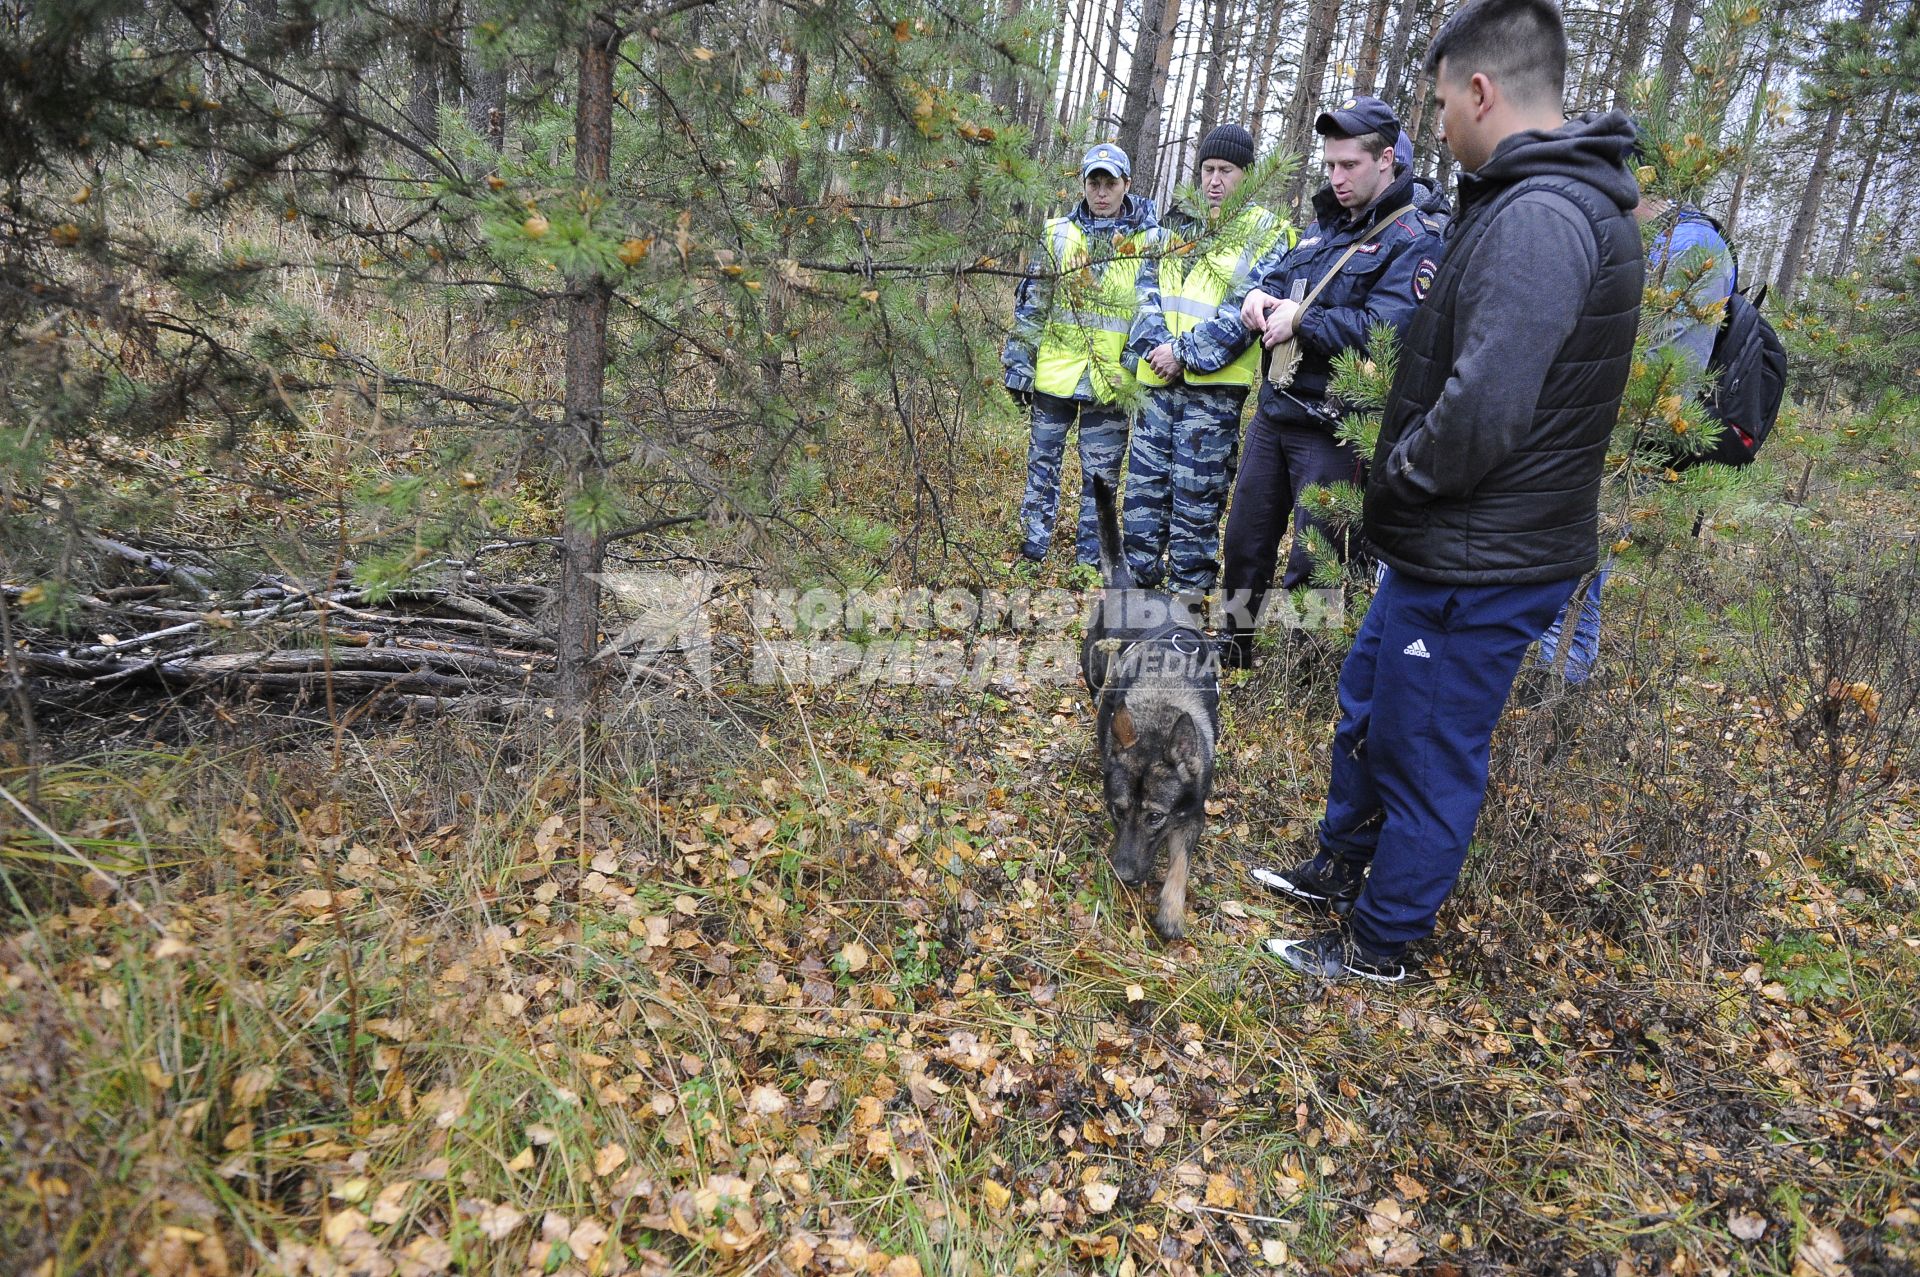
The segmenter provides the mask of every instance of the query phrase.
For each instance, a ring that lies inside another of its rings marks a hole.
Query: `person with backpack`
[[[1129,446],[1123,520],[1125,552],[1135,582],[1143,588],[1164,588],[1190,599],[1204,598],[1213,589],[1218,571],[1219,525],[1229,486],[1228,459],[1238,442],[1243,404],[1260,371],[1260,351],[1228,295],[1243,292],[1255,267],[1276,244],[1290,245],[1295,237],[1285,219],[1252,202],[1235,205],[1234,196],[1254,162],[1254,141],[1246,128],[1225,123],[1208,132],[1199,149],[1198,186],[1204,209],[1173,208],[1161,226],[1165,236],[1160,252],[1142,265],[1137,286],[1139,301],[1125,360],[1147,391]]]
[[[1687,372],[1681,391],[1701,398],[1709,416],[1721,426],[1721,435],[1706,452],[1673,451],[1663,459],[1670,469],[1682,470],[1705,461],[1737,466],[1751,462],[1778,411],[1780,387],[1784,379],[1784,353],[1770,327],[1739,292],[1737,259],[1718,222],[1700,209],[1644,193],[1633,214],[1638,222],[1655,226],[1648,250],[1648,277],[1659,286],[1685,285],[1684,292],[1664,314],[1648,348],[1650,355],[1663,350],[1675,351]],[[1558,617],[1541,639],[1535,662],[1541,669],[1559,669],[1567,684],[1579,687],[1591,678],[1598,654],[1601,623],[1601,596],[1614,564],[1609,557],[1596,571],[1578,601],[1573,631],[1564,656],[1559,650],[1567,616]],[[1653,147],[1642,133],[1635,156],[1642,161],[1653,159]],[[1781,356],[1769,369],[1768,337]]]
[[[1083,485],[1075,545],[1078,564],[1098,565],[1098,523],[1093,494],[1097,477],[1117,486],[1127,443],[1127,413],[1122,401],[1133,378],[1122,359],[1137,303],[1135,286],[1139,271],[1159,243],[1153,200],[1130,192],[1130,159],[1118,145],[1102,142],[1085,151],[1080,168],[1082,197],[1069,214],[1046,221],[1039,250],[1015,294],[1014,320],[1002,354],[1006,391],[1029,414],[1030,442],[1026,488],[1020,511],[1020,557],[1029,564],[1044,561],[1051,542],[1060,494],[1061,468],[1068,434],[1077,428]]]

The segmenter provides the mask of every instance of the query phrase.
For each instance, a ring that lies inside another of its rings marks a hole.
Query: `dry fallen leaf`
[[[746,1106],[749,1113],[765,1116],[781,1113],[789,1107],[789,1102],[784,1094],[776,1087],[762,1084],[755,1087],[748,1095]]]
[[[867,949],[858,941],[852,941],[843,946],[840,952],[841,959],[846,970],[850,973],[858,973],[868,966],[870,958]]]
[[[1728,1229],[1733,1236],[1742,1241],[1756,1241],[1763,1235],[1768,1225],[1766,1218],[1752,1214],[1736,1212],[1728,1216]]]
[[[1820,1226],[1811,1229],[1806,1239],[1796,1251],[1793,1268],[1794,1277],[1846,1277],[1852,1271],[1845,1261],[1845,1244],[1836,1231],[1830,1227]]]
[[[1083,1186],[1082,1193],[1089,1210],[1096,1214],[1109,1212],[1116,1203],[1119,1191],[1118,1185],[1095,1181]]]
[[[485,1236],[494,1241],[502,1240],[516,1230],[525,1220],[525,1215],[504,1204],[490,1204],[485,1206],[475,1220],[476,1225]]]
[[[246,1071],[236,1077],[231,1086],[232,1101],[242,1109],[254,1107],[263,1102],[273,1085],[276,1075],[274,1067],[263,1065]]]
[[[983,1195],[989,1208],[996,1213],[1004,1211],[1011,1202],[1012,1194],[1008,1188],[992,1178],[983,1181],[982,1186]]]
[[[625,1148],[616,1143],[611,1142],[600,1148],[595,1158],[594,1169],[596,1177],[604,1178],[612,1174],[628,1160],[628,1154]]]

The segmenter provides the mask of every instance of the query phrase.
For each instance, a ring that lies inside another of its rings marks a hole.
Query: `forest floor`
[[[1893,1274],[1920,1268],[1920,791],[1899,768],[1878,777],[1837,838],[1808,846],[1809,804],[1759,787],[1800,767],[1791,725],[1715,667],[1674,613],[1653,621],[1623,580],[1612,672],[1586,697],[1508,714],[1480,844],[1412,983],[1392,989],[1320,985],[1263,956],[1258,941],[1301,922],[1244,877],[1249,863],[1295,856],[1323,797],[1337,653],[1319,639],[1291,644],[1227,687],[1223,754],[1182,942],[1163,945],[1106,865],[1089,708],[1078,686],[1011,681],[971,690],[863,686],[657,690],[631,698],[592,741],[559,740],[547,722],[368,717],[343,730],[267,707],[130,705],[68,730],[53,761],[0,771],[0,784],[37,813],[1,812],[0,1245],[16,1273],[554,1274],[1581,1273]],[[1663,578],[1638,588],[1663,609],[1694,603]]]

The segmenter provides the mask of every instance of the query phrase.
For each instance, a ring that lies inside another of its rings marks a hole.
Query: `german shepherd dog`
[[[1204,829],[1219,730],[1219,666],[1213,642],[1192,623],[1187,607],[1168,593],[1135,589],[1122,549],[1113,489],[1105,482],[1095,481],[1101,569],[1106,588],[1082,644],[1082,671],[1094,701],[1105,802],[1116,834],[1109,858],[1119,879],[1137,889],[1150,877],[1162,845],[1170,855],[1153,925],[1163,940],[1185,935],[1185,898],[1191,855]]]

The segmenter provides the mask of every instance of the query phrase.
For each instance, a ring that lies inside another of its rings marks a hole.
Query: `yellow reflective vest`
[[[1097,259],[1085,231],[1069,217],[1049,219],[1044,230],[1047,255],[1056,279],[1035,354],[1034,389],[1054,397],[1071,398],[1086,375],[1098,403],[1112,403],[1130,377],[1121,359],[1136,307],[1136,282],[1144,255],[1157,250],[1159,238],[1151,229],[1116,236]]]
[[[1229,294],[1245,281],[1257,264],[1284,235],[1290,248],[1297,236],[1284,219],[1257,205],[1248,205],[1225,227],[1205,233],[1198,241],[1171,241],[1157,264],[1162,315],[1174,339],[1212,318]],[[1232,361],[1214,373],[1186,370],[1183,380],[1189,384],[1252,387],[1259,377],[1260,345],[1254,341]],[[1169,384],[1142,358],[1137,369],[1139,380],[1150,387]]]

